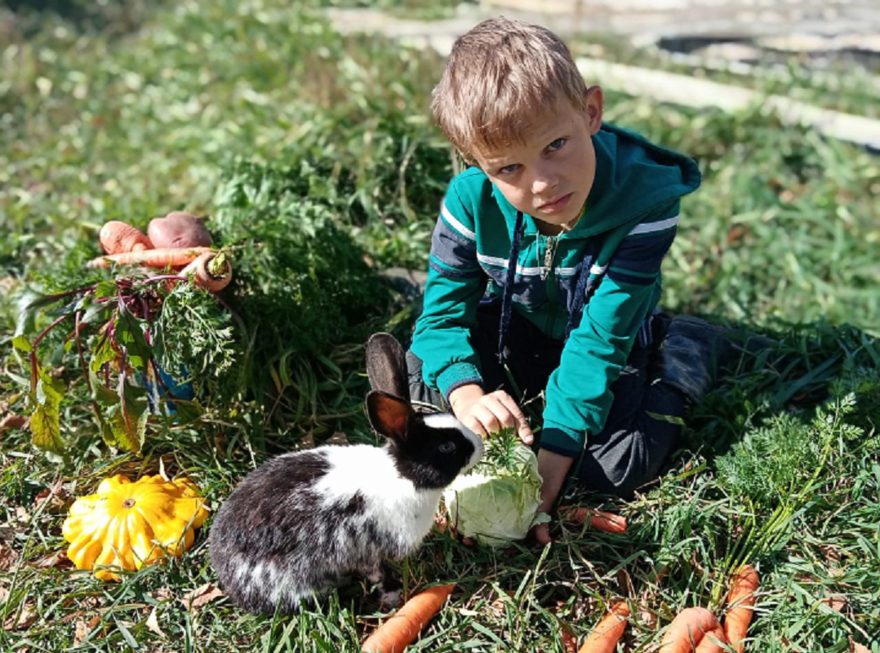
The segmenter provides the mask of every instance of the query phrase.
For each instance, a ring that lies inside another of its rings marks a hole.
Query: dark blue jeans
[[[652,318],[650,344],[636,340],[625,367],[611,388],[615,397],[603,429],[598,434],[588,434],[583,455],[572,473],[579,484],[587,489],[628,498],[638,488],[654,479],[677,444],[687,406],[684,396],[675,388],[653,378],[652,365],[656,352],[654,344],[661,339],[670,318],[660,314]],[[559,363],[564,342],[546,336],[527,320],[513,313],[507,342],[509,351],[508,368],[515,382],[515,388],[497,357],[499,307],[494,304],[481,304],[478,313],[478,325],[472,332],[472,343],[479,357],[484,391],[503,389],[519,400],[521,405],[539,396],[545,388],[550,375]],[[407,360],[411,398],[447,410],[444,399],[437,390],[426,386],[421,373],[422,362],[409,350]]]

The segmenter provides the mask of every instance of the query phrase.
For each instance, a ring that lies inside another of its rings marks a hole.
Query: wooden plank
[[[746,88],[659,70],[648,69],[591,58],[577,58],[576,64],[588,83],[594,83],[632,95],[648,97],[656,101],[698,108],[713,107],[730,112],[739,111],[757,103],[776,111],[784,123],[806,125],[826,136],[857,144],[873,151],[880,151],[880,120],[873,119],[823,108],[778,95],[768,95]],[[412,47],[421,48],[429,47],[447,57],[457,35],[468,29],[459,21],[428,23],[396,20],[378,12],[357,16],[357,20],[344,20],[346,13],[337,12],[329,14],[336,28],[342,31],[379,31]]]
[[[822,108],[778,95],[766,95],[750,89],[664,71],[642,68],[589,58],[578,58],[576,62],[580,71],[588,83],[595,83],[636,96],[646,96],[658,101],[693,107],[715,107],[730,112],[739,111],[758,102],[777,112],[784,123],[805,125],[816,129],[824,135],[860,145],[880,152],[880,121],[860,116]]]

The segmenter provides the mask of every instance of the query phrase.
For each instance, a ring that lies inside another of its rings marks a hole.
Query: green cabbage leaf
[[[443,497],[449,525],[461,535],[472,538],[485,545],[498,546],[524,538],[535,523],[549,522],[549,516],[539,512],[542,480],[538,472],[536,455],[530,448],[521,444],[512,430],[490,438],[484,458],[471,473],[460,476],[444,491]]]

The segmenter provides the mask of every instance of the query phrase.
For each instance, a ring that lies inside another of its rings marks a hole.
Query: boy
[[[700,399],[711,383],[714,339],[701,321],[654,315],[660,292],[660,265],[675,236],[680,198],[698,188],[701,176],[693,160],[649,143],[639,136],[602,123],[603,95],[599,86],[586,87],[565,44],[548,29],[498,17],[482,22],[457,40],[432,98],[433,115],[455,148],[472,166],[451,180],[434,233],[424,303],[407,357],[413,399],[449,407],[466,426],[484,436],[513,425],[525,443],[534,441],[520,401],[544,393],[543,423],[537,456],[543,481],[542,510],[550,512],[569,472],[588,488],[625,496],[654,477],[675,445],[687,405]],[[546,524],[534,530],[539,543],[550,542]]]

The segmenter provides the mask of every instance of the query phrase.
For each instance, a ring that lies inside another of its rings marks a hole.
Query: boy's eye
[[[509,164],[498,169],[497,174],[502,175],[509,175],[515,173],[519,168],[519,164]]]
[[[439,452],[446,454],[451,453],[456,449],[455,444],[452,442],[447,441],[440,444],[438,448]]]
[[[548,145],[546,149],[552,152],[560,149],[566,144],[567,140],[566,138],[558,138],[553,141]]]

